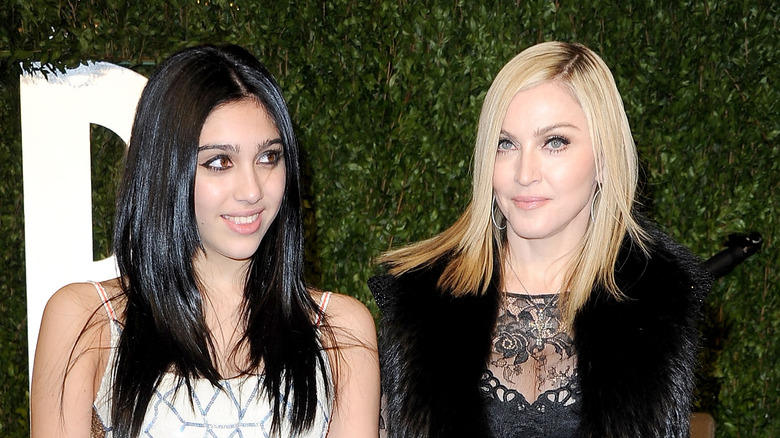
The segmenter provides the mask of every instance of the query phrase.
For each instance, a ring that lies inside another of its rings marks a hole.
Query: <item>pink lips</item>
[[[234,215],[222,215],[222,218],[230,229],[240,234],[248,235],[256,232],[259,228],[262,222],[262,211],[257,212],[237,213]]]
[[[518,196],[511,198],[516,207],[523,210],[532,210],[540,207],[547,203],[550,199],[545,197],[539,196]]]

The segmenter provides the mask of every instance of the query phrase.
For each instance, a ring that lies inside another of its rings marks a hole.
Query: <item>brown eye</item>
[[[214,157],[202,164],[205,168],[216,171],[222,171],[232,167],[232,163],[229,157],[225,155],[219,155]]]
[[[282,157],[282,150],[268,150],[259,155],[258,160],[257,158],[258,163],[263,164],[270,164],[272,165],[277,163]]]

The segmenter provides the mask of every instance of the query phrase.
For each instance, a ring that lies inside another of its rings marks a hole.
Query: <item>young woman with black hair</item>
[[[303,241],[299,181],[299,151],[286,104],[272,75],[251,55],[242,48],[204,46],[183,50],[164,61],[150,78],[138,105],[117,206],[114,246],[121,277],[107,282],[71,284],[56,292],[46,306],[37,347],[31,393],[33,438],[104,436],[120,437],[225,436],[369,437],[377,434],[379,388],[378,363],[373,319],[367,309],[354,298],[314,290],[303,282]]]

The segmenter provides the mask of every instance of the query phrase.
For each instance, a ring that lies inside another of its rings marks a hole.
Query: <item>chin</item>
[[[223,256],[236,261],[247,261],[253,257],[259,247],[259,241],[257,245],[235,246],[231,248],[227,248],[226,247],[224,251],[220,251]]]
[[[546,226],[531,227],[527,226],[519,227],[513,227],[509,224],[507,231],[513,233],[518,237],[525,240],[542,240],[564,234],[566,227],[562,228],[550,227],[549,224],[545,224]]]
[[[540,233],[524,232],[522,233],[514,233],[520,238],[526,240],[541,240],[547,237],[551,237],[549,233]]]
[[[549,223],[539,224],[525,222],[516,224],[508,223],[506,231],[514,234],[521,238],[528,239],[538,239],[546,237],[550,235],[554,232],[554,228],[549,226]]]

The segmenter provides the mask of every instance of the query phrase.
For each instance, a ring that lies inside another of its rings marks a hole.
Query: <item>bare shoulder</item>
[[[74,436],[88,436],[91,414],[91,407],[106,365],[110,344],[109,316],[103,309],[103,299],[93,283],[74,283],[61,288],[51,296],[45,307],[36,348],[30,394],[32,437],[64,436],[62,431],[67,429]],[[106,282],[103,289],[110,300],[118,297],[118,283]],[[51,412],[62,412],[58,417]]]
[[[82,320],[84,315],[90,314],[101,304],[101,300],[94,285],[90,283],[73,283],[65,286],[58,290],[49,298],[44,311],[44,319],[58,319],[62,317],[66,318],[71,321]],[[83,316],[79,318],[73,317]]]
[[[33,378],[33,384],[50,374],[60,375],[73,366],[72,360],[97,372],[105,361],[110,343],[110,317],[104,309],[102,296],[97,290],[101,290],[112,303],[115,313],[123,306],[118,282],[109,281],[100,284],[86,283],[75,283],[62,287],[51,296],[44,309],[36,350]]]
[[[325,312],[326,324],[332,329],[337,341],[341,341],[346,340],[343,338],[359,339],[364,343],[371,345],[376,343],[376,326],[372,315],[366,306],[361,302],[353,297],[347,295],[336,293],[330,293],[330,295]],[[317,302],[321,302],[324,293],[319,291],[312,291],[312,297]]]
[[[352,296],[336,293],[331,293],[330,302],[327,309],[332,314],[351,314],[356,313],[360,315],[364,314],[370,317],[370,313],[367,307],[361,302]]]
[[[38,341],[38,350],[42,347],[55,350],[67,345],[72,348],[78,343],[85,349],[98,346],[106,343],[110,318],[104,309],[102,296],[98,291],[99,287],[111,302],[116,316],[123,307],[120,290],[117,282],[108,281],[99,285],[91,283],[72,283],[61,288],[50,297],[44,309]]]
[[[47,302],[44,312],[44,320],[55,321],[62,319],[75,323],[81,322],[82,324],[93,318],[99,321],[107,320],[108,316],[104,313],[99,311],[103,304],[102,299],[94,283],[73,283],[63,287],[54,293]],[[114,279],[100,284],[107,297],[111,301],[114,308],[122,308],[122,303],[120,298],[121,292],[118,281]]]
[[[376,330],[374,320],[368,308],[358,300],[350,296],[333,293],[325,310],[326,324],[330,329],[337,348],[329,348],[328,352],[336,374],[337,401],[330,424],[328,436],[347,438],[377,436],[379,415],[379,363],[376,342]],[[328,346],[330,339],[326,336],[323,340],[324,346]]]
[[[336,293],[332,293],[326,309],[326,314],[333,325],[338,326],[347,327],[355,325],[363,325],[369,323],[374,328],[373,317],[367,307],[361,302],[355,298],[347,295]]]

